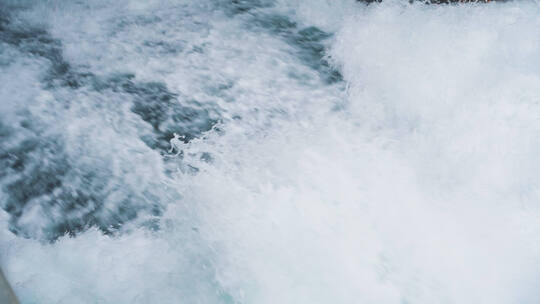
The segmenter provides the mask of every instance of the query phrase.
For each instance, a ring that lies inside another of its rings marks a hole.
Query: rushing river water
[[[2,0],[0,10],[0,265],[22,303],[428,303],[540,303],[540,254],[540,5],[533,0],[483,4],[429,5],[394,0],[368,5],[351,0],[212,0],[26,1]]]

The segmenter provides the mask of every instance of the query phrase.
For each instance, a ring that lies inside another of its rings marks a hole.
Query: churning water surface
[[[367,5],[353,1],[218,0],[0,1],[0,264],[22,303],[540,303],[540,5],[533,0],[483,4],[429,5],[393,0]]]

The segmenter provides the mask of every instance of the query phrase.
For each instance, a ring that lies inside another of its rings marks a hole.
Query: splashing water
[[[537,283],[540,279],[540,166],[537,160],[540,148],[540,6],[531,0],[483,4],[427,5],[393,0],[367,5],[353,1],[146,1],[125,0],[84,3],[79,1],[7,2],[0,4],[0,147],[1,223],[0,264],[22,303],[539,303]]]

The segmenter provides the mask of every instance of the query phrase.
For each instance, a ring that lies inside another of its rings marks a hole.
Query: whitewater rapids
[[[0,206],[0,265],[22,303],[378,303],[415,304],[454,303],[540,303],[540,3],[531,0],[481,4],[429,5],[394,0],[368,5],[354,1],[216,0],[22,1],[0,1]],[[167,153],[173,132],[183,136],[178,155]]]

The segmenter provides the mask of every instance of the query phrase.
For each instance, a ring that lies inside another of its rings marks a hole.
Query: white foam
[[[257,40],[245,40],[244,52],[252,51],[254,66],[222,66],[238,78],[237,104],[222,107],[244,114],[244,120],[231,120],[219,127],[225,132],[210,132],[204,140],[196,140],[186,147],[186,161],[200,169],[199,174],[183,173],[172,183],[184,197],[170,205],[162,220],[163,230],[152,234],[138,229],[110,239],[93,230],[74,238],[65,238],[49,246],[3,234],[2,264],[23,302],[64,303],[82,302],[139,303],[214,303],[537,303],[540,299],[535,285],[538,279],[538,184],[540,90],[540,45],[539,6],[525,1],[500,4],[443,6],[407,5],[392,0],[379,5],[357,5],[342,23],[330,52],[334,62],[342,68],[348,88],[344,110],[334,111],[342,96],[339,88],[316,85],[297,86],[287,78],[277,78],[282,66],[299,67],[280,42],[265,38],[274,51],[257,46]],[[200,151],[210,151],[213,163],[200,162]]]

